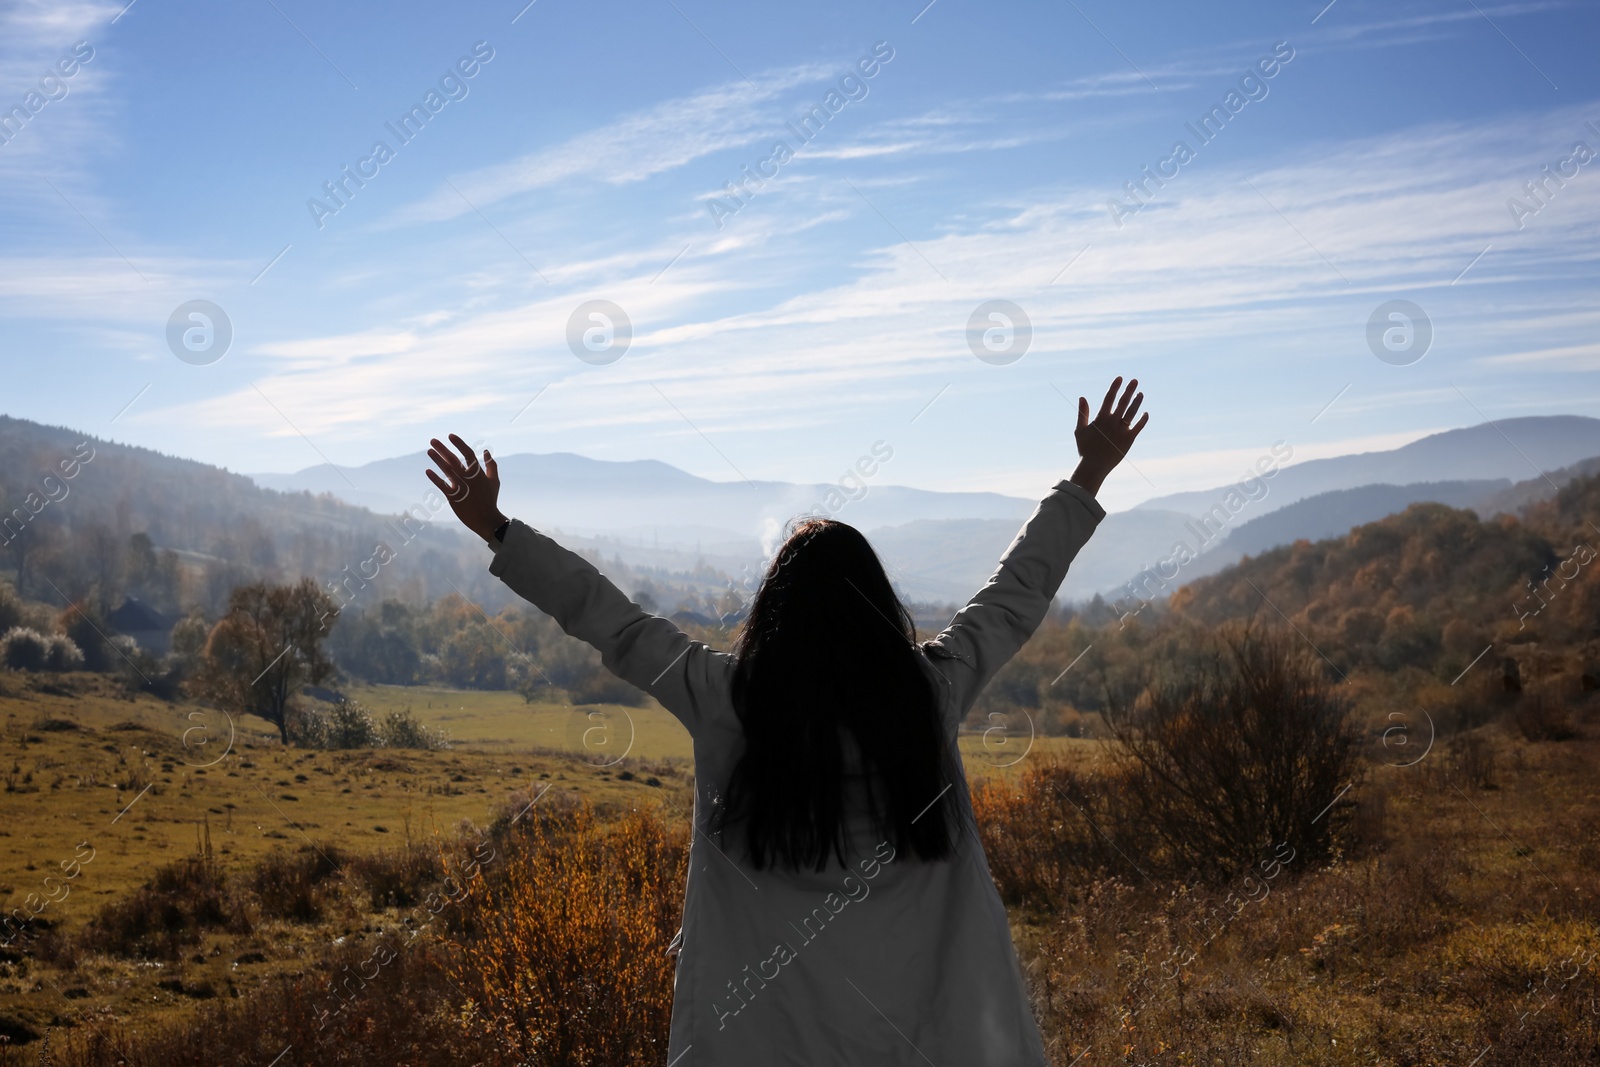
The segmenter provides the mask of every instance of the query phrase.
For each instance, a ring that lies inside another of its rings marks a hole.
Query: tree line
[[[11,545],[11,580],[0,579],[0,657],[17,668],[120,671],[132,687],[173,699],[186,695],[251,710],[288,734],[301,689],[344,681],[518,691],[531,701],[638,704],[644,695],[604,670],[592,648],[566,637],[549,617],[523,603],[477,595],[466,570],[484,579],[481,554],[459,558],[422,546],[411,558],[434,577],[409,577],[398,558],[356,593],[303,575],[341,573],[323,560],[366,558],[357,548],[372,530],[322,537],[304,523],[286,534],[244,505],[267,492],[240,478],[232,515],[198,509],[135,529],[149,512],[130,503],[147,484],[135,478],[131,493],[105,511],[87,505],[67,519],[75,497],[43,510]],[[1202,632],[1252,617],[1293,626],[1334,676],[1393,704],[1440,693],[1469,665],[1514,686],[1527,671],[1600,685],[1600,584],[1593,579],[1600,536],[1600,476],[1578,478],[1513,518],[1422,503],[1339,537],[1278,547],[1188,585],[1131,621],[1100,599],[1059,609],[1023,651],[999,673],[973,710],[972,724],[1055,734],[1105,733],[1105,712],[1149,684],[1154,670],[1193,670]],[[678,577],[642,572],[590,555],[647,610],[672,616],[699,638],[726,647],[748,593],[708,568]],[[159,656],[117,636],[106,617],[129,596],[173,617],[170,651]],[[196,561],[197,550],[159,547],[187,522],[209,531],[214,559]],[[73,483],[79,495],[116,466],[117,449],[101,445]],[[305,498],[306,506],[333,519],[372,514],[325,498]],[[948,609],[917,608],[917,625],[931,636],[948,620]],[[69,443],[62,438],[37,446],[36,459]],[[0,455],[8,448],[7,422],[0,418]],[[455,588],[429,595],[439,576]]]

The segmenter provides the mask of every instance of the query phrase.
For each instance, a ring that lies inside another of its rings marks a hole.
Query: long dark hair
[[[743,728],[745,748],[733,770],[715,824],[720,829],[739,824],[753,865],[824,870],[831,852],[843,864],[850,845],[846,806],[846,734],[858,750],[870,815],[882,837],[926,860],[946,858],[955,847],[943,792],[957,781],[949,749],[940,729],[937,694],[919,659],[913,621],[897,596],[874,550],[857,529],[832,519],[802,520],[772,559],[734,648],[733,702]]]

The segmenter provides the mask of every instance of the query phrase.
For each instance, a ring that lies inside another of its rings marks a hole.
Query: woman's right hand
[[[426,471],[428,477],[444,494],[458,519],[487,543],[491,540],[495,530],[507,520],[498,507],[500,483],[496,461],[486,448],[483,453],[483,461],[480,466],[469,445],[457,435],[451,433],[450,440],[461,455],[460,459],[437,438],[432,439],[428,454],[449,482],[430,469]]]
[[[1094,495],[1109,474],[1122,460],[1148,421],[1148,412],[1132,425],[1143,400],[1143,393],[1136,393],[1138,379],[1130,379],[1119,400],[1117,394],[1123,380],[1120,375],[1113,380],[1094,421],[1089,420],[1089,404],[1086,398],[1080,396],[1075,437],[1081,461],[1070,480]]]

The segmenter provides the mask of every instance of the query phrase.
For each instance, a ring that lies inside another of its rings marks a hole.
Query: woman
[[[1146,424],[1135,379],[1118,398],[1121,377],[1114,380],[1094,421],[1081,396],[1075,436],[1082,461],[1037,507],[988,582],[935,639],[921,643],[869,544],[852,527],[830,520],[803,520],[773,558],[732,653],[713,650],[635,605],[587,561],[498,510],[498,466],[487,450],[480,465],[465,442],[452,434],[459,458],[436,439],[428,453],[443,475],[427,471],[462,521],[495,550],[490,572],[601,653],[606,667],[651,695],[680,720],[693,738],[696,787],[693,840],[678,954],[668,1060],[672,1067],[791,1064],[1041,1065],[1047,1063],[997,891],[978,840],[957,745],[957,728],[980,691],[1041,623],[1071,561],[1105,514],[1094,495]]]

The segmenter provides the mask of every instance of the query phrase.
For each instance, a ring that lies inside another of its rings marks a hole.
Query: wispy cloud
[[[55,76],[54,63],[71,53],[75,43],[86,40],[92,47],[122,6],[88,2],[20,0],[0,12],[0,112],[21,104],[28,93],[37,93],[48,102],[0,147],[0,181],[5,181],[9,212],[31,212],[59,198],[42,177],[50,177],[81,205],[100,203],[82,177],[108,139],[106,118],[111,108],[106,91],[112,77],[102,61],[80,64],[72,76],[58,79],[57,97],[44,96],[40,82],[47,75]]]
[[[72,43],[76,36],[93,26],[108,22],[118,14],[123,5],[62,0],[15,0],[0,13],[0,40],[6,57],[42,47],[51,48]]]
[[[816,84],[838,74],[834,67],[812,64],[757,76],[752,82],[738,80],[622,116],[604,126],[505,163],[451,177],[460,194],[447,186],[424,200],[395,212],[390,224],[452,219],[473,209],[462,197],[481,208],[522,193],[580,180],[617,184],[640,181],[718,151],[753,143],[779,130],[787,113],[777,102],[799,86]]]
[[[1482,358],[1480,362],[1490,365],[1545,365],[1573,371],[1587,371],[1600,370],[1600,344],[1589,343],[1548,348],[1541,348]]]
[[[1360,335],[1345,305],[1351,295],[1430,291],[1440,296],[1539,276],[1552,261],[1592,259],[1600,220],[1600,189],[1569,189],[1563,221],[1516,235],[1502,206],[1514,177],[1565,141],[1582,108],[1470,127],[1432,126],[1359,142],[1301,146],[1293,160],[1197,169],[1119,231],[1108,222],[1101,190],[1067,187],[980,223],[903,243],[846,189],[818,179],[758,220],[778,246],[752,258],[749,246],[697,248],[657,282],[653,276],[674,252],[671,242],[592,262],[537,300],[482,313],[417,320],[410,326],[277,341],[255,349],[270,367],[262,388],[294,396],[301,428],[358,440],[374,424],[431,423],[444,402],[452,412],[494,412],[553,382],[540,407],[543,425],[577,432],[610,427],[659,436],[682,433],[681,419],[645,383],[694,399],[696,421],[709,432],[734,434],[777,425],[821,425],[845,410],[915,409],[945,380],[972,396],[997,388],[966,351],[966,315],[977,302],[1000,292],[1022,302],[1034,320],[1036,360],[1070,359],[1080,373],[1139,352],[1239,344],[1279,344],[1286,360],[1316,348],[1320,339]],[[704,312],[736,289],[794,288],[791,263],[805,238],[788,227],[825,203],[884,236],[867,250],[854,279],[737,312]],[[566,319],[578,301],[598,292],[626,307],[635,322],[634,346],[625,361],[600,371],[580,365],[565,348]],[[279,430],[252,392],[240,392],[165,412],[154,405],[144,417]],[[1544,336],[1582,337],[1592,322],[1551,323],[1560,293],[1503,299],[1485,328],[1509,335],[1536,318]],[[1448,282],[1489,238],[1504,244],[1452,290]],[[1550,347],[1546,362],[1590,358],[1575,341]],[[1047,284],[1084,245],[1092,244],[1066,285]],[[1249,177],[1293,223],[1292,227],[1243,183]],[[495,389],[460,389],[462,380],[494,380]],[[1325,399],[1306,397],[1306,419]],[[1471,317],[1456,330],[1479,329]]]
[[[1346,21],[1340,17],[1326,17],[1319,20],[1317,28],[1320,37],[1335,42],[1358,42],[1369,45],[1389,45],[1450,36],[1467,23],[1482,24],[1486,18],[1512,18],[1571,8],[1572,4],[1555,0],[1537,0],[1532,2],[1442,7],[1432,11],[1407,14],[1401,17]]]

